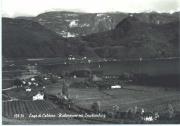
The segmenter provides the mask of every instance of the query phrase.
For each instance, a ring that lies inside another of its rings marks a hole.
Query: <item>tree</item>
[[[57,83],[58,81],[57,77],[55,77],[55,76],[51,74],[50,77],[50,81],[53,83]]]
[[[128,119],[132,119],[133,117],[133,108],[128,108],[126,115],[126,116]]]
[[[14,85],[18,87],[16,88],[18,88],[23,84],[21,80],[19,79],[15,79],[14,81]]]
[[[98,101],[96,102],[94,102],[91,107],[92,110],[96,113],[100,112],[100,108],[101,110],[100,106],[100,102]]]
[[[168,116],[170,119],[174,117],[175,115],[174,107],[170,104],[168,104]]]
[[[113,108],[113,117],[116,118],[120,118],[120,107],[118,105],[114,105]]]
[[[64,81],[63,84],[62,91],[62,95],[66,96],[68,98],[69,97],[68,88],[67,81]]]

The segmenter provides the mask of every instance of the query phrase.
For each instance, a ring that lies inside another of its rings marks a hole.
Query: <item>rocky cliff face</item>
[[[148,23],[159,24],[164,24],[179,20],[178,19],[179,15],[178,13],[169,14],[165,13],[154,13],[156,12],[150,13],[134,13],[136,14],[128,13],[86,13],[66,12],[59,12],[55,11],[57,12],[49,12],[41,14],[34,18],[32,19],[35,21],[39,22],[40,24],[64,37],[74,37],[83,36],[94,33],[107,31],[115,28],[116,25],[124,19],[128,17],[129,16],[133,16],[139,19],[140,21]]]

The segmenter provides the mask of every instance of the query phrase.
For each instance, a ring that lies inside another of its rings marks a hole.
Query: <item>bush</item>
[[[18,87],[16,88],[18,88],[23,84],[21,80],[19,79],[15,79],[14,81],[14,85]]]
[[[168,115],[169,119],[173,119],[171,118],[175,117],[175,112],[173,106],[170,104],[168,104]]]

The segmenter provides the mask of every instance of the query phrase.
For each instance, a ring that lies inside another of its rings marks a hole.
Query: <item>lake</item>
[[[50,72],[58,74],[60,74],[64,71],[68,71],[67,72],[75,70],[86,69],[94,70],[103,71],[104,74],[115,75],[119,75],[126,72],[127,73],[138,73],[152,75],[163,75],[176,74],[180,75],[180,59],[174,59],[168,60],[168,59],[166,60],[146,60],[138,61],[140,60],[128,61],[118,61],[102,62],[98,62],[87,64],[89,63],[83,64],[64,64],[48,65],[44,65],[40,67],[42,71]]]

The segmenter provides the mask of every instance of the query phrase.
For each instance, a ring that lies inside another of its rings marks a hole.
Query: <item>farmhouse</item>
[[[26,82],[26,81],[22,81],[22,82],[25,86]]]
[[[151,116],[147,116],[142,119],[145,121],[152,122],[153,121],[153,117]]]
[[[76,74],[75,76],[74,74],[73,78],[77,78]]]
[[[45,77],[44,80],[48,80],[50,78]]]
[[[35,78],[31,78],[31,81],[35,81]]]
[[[119,89],[123,87],[120,85],[114,85],[110,87],[112,88],[110,89]]]
[[[31,88],[26,88],[26,90],[25,88],[26,92],[31,92]]]
[[[33,101],[38,100],[44,100],[44,93],[38,92],[39,93],[34,96],[33,97]]]
[[[30,82],[28,82],[28,85],[31,86],[33,84]]]
[[[147,112],[143,114],[142,119],[143,120],[147,122],[152,122],[158,119],[159,118],[159,114],[157,113],[154,114],[150,112]]]
[[[39,84],[37,83],[33,83],[34,86],[35,84],[36,88]]]

